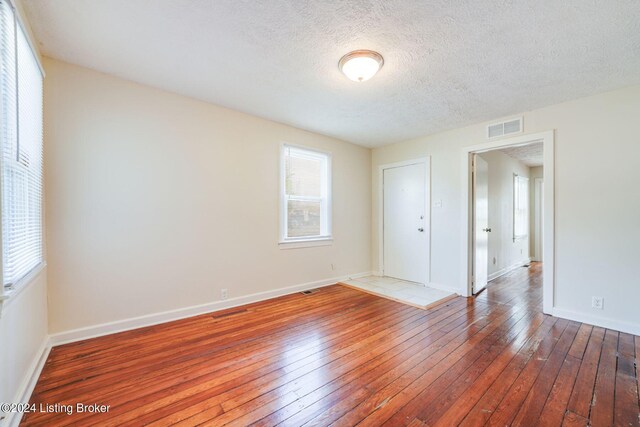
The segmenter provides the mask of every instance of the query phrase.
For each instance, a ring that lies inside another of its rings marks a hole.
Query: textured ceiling
[[[540,142],[521,146],[515,146],[509,147],[499,150],[503,153],[517,160],[530,167],[541,166],[543,165],[543,144]]]
[[[367,146],[377,146],[500,117],[612,89],[640,83],[640,0],[485,0],[481,1],[339,0],[24,0],[27,14],[45,55],[153,86]],[[367,83],[355,83],[345,78],[336,67],[341,56],[354,49],[373,49],[383,54],[386,63],[379,74]]]

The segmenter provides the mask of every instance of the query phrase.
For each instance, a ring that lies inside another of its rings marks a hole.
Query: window
[[[288,145],[283,145],[281,163],[281,243],[286,243],[327,240],[331,240],[331,158],[329,154],[316,151]]]
[[[0,0],[0,46],[1,50],[0,87],[1,94],[0,103],[1,130],[0,135],[2,151],[1,163],[2,175],[2,232],[3,282],[4,286],[14,285],[43,263],[42,195],[43,191],[42,162],[42,75],[36,58],[9,2],[5,0]]]
[[[514,203],[513,220],[514,228],[513,237],[514,241],[527,238],[529,226],[528,221],[528,210],[529,203],[528,178],[514,174]]]

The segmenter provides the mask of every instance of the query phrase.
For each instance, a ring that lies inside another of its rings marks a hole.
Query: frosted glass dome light
[[[353,81],[360,82],[366,81],[373,77],[380,69],[384,63],[383,57],[379,53],[368,50],[357,50],[348,53],[341,58],[339,62],[339,67],[346,77]]]

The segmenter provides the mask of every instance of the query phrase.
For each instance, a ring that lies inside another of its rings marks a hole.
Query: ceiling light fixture
[[[339,68],[345,75],[349,79],[357,82],[361,82],[371,79],[380,69],[384,63],[384,59],[379,53],[369,50],[357,50],[348,53],[341,58],[339,62]]]

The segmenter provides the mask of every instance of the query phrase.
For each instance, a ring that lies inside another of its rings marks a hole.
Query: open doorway
[[[469,185],[465,190],[464,199],[467,204],[463,227],[467,249],[465,259],[467,296],[477,294],[494,283],[503,283],[515,270],[531,266],[541,272],[543,309],[544,313],[551,313],[553,304],[553,132],[517,137],[477,145],[464,150],[465,169],[464,173]]]
[[[538,141],[529,144],[505,147],[473,154],[472,164],[473,236],[474,240],[473,261],[473,294],[478,293],[488,286],[491,282],[510,273],[516,269],[530,266],[532,262],[541,262],[541,259],[536,260],[534,254],[536,247],[534,243],[540,240],[541,228],[534,227],[534,219],[541,221],[540,217],[542,200],[531,196],[534,192],[533,184],[535,179],[543,177],[543,143]],[[535,210],[537,201],[539,211]]]

